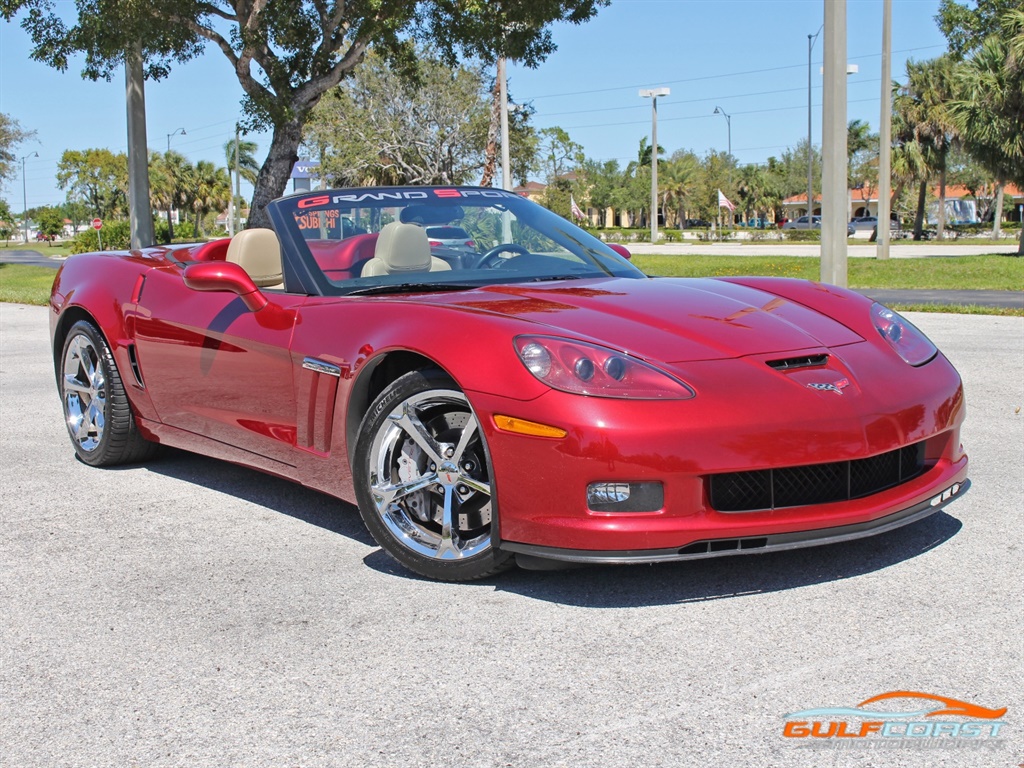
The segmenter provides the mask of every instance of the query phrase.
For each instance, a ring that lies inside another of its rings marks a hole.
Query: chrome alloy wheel
[[[485,552],[491,548],[491,478],[477,419],[463,393],[453,389],[433,389],[410,395],[397,403],[380,425],[373,439],[370,457],[370,493],[379,518],[395,540],[408,550],[431,559],[448,561],[468,558]]]
[[[79,333],[72,338],[65,350],[61,387],[67,427],[72,438],[84,452],[92,452],[100,447],[104,435],[107,394],[107,383],[97,350],[86,334]]]

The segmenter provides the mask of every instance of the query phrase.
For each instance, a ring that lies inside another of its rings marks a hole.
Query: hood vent
[[[766,361],[766,364],[773,369],[785,371],[802,368],[822,366],[827,364],[829,358],[829,354],[817,354],[819,355],[802,356],[783,359]]]

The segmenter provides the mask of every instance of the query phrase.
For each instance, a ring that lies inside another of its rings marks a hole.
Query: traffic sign
[[[100,230],[102,226],[102,220],[99,218],[94,218],[91,223],[92,227],[96,230]]]

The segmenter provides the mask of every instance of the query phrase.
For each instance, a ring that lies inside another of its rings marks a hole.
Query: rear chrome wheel
[[[139,433],[130,405],[110,349],[99,330],[90,322],[83,320],[74,324],[67,335],[62,351],[57,359],[58,384],[66,423],[74,449],[81,460],[93,466],[105,466],[145,460],[154,453],[156,446]]]
[[[492,522],[494,511],[491,468],[480,425],[466,397],[446,375],[429,372],[414,372],[402,377],[386,389],[371,408],[362,425],[356,452],[356,475],[361,514],[371,534],[390,555],[416,573],[442,580],[471,580],[492,574],[511,564],[511,557],[497,552],[492,545]]]

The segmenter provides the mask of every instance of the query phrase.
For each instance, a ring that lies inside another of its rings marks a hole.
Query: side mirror
[[[230,292],[239,296],[250,311],[257,312],[267,305],[268,301],[245,270],[235,263],[218,261],[213,262],[198,262],[188,265],[184,270],[183,279],[186,286],[195,291]]]
[[[628,260],[631,260],[631,254],[629,250],[624,246],[620,244],[613,243],[608,246],[619,255]]]

